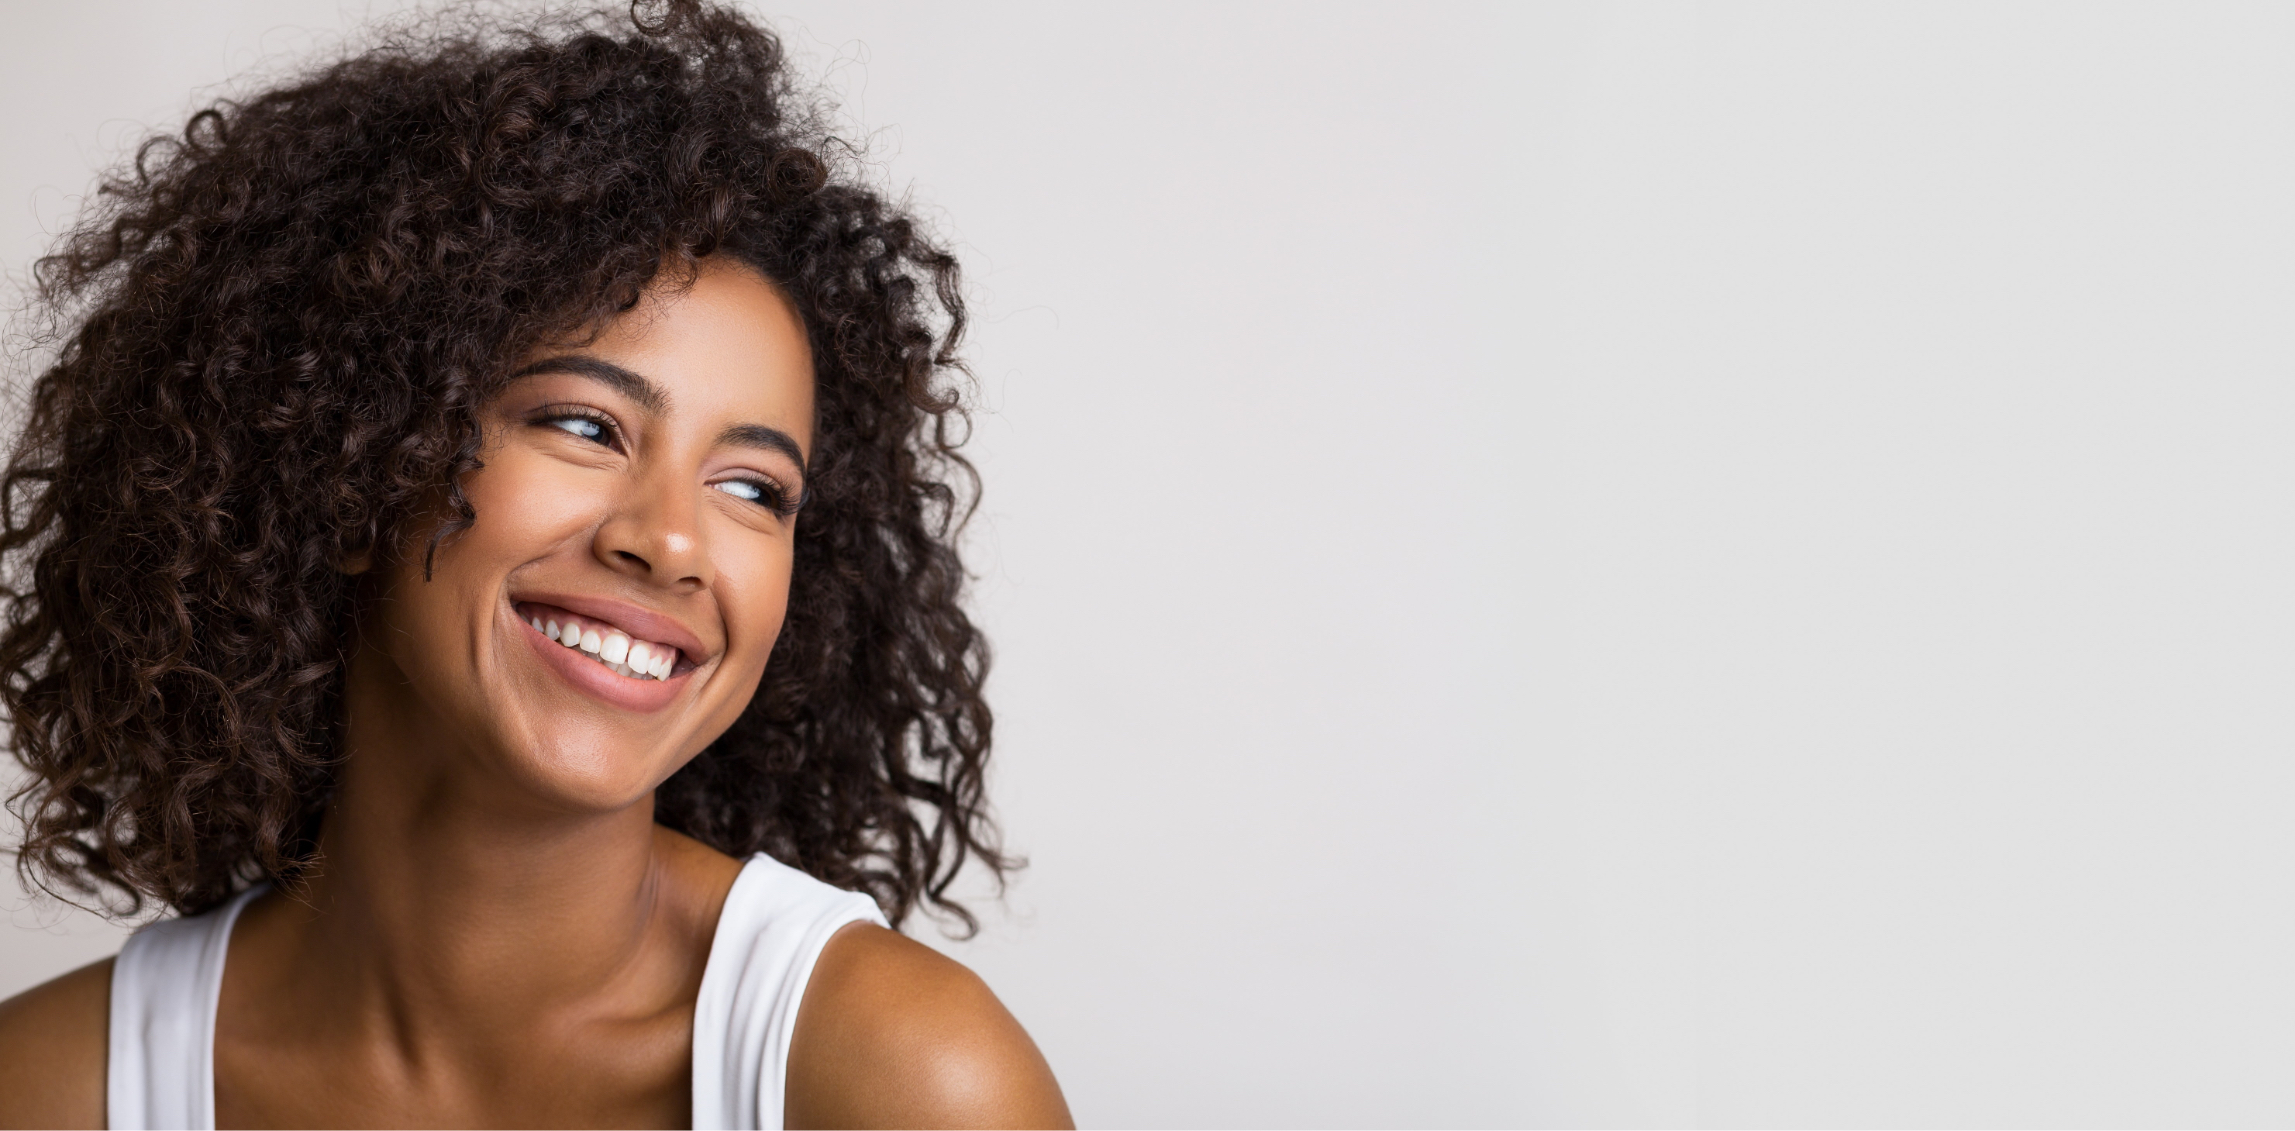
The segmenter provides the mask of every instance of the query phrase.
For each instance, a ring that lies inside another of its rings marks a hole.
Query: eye
[[[578,417],[569,417],[550,421],[552,425],[582,438],[601,442],[605,434],[604,427],[594,420]]]
[[[730,479],[710,484],[716,489],[738,498],[755,503],[783,516],[793,513],[795,507],[789,502],[788,495],[778,484],[759,479]]]
[[[593,410],[555,406],[545,410],[533,420],[537,425],[557,429],[575,437],[606,447],[615,447],[617,429],[611,420]]]

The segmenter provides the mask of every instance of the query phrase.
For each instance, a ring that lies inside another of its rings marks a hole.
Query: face
[[[423,580],[421,556],[392,570],[365,639],[389,664],[395,714],[438,735],[398,734],[397,743],[447,750],[527,792],[572,809],[615,809],[639,800],[728,727],[749,701],[783,622],[813,419],[812,363],[802,321],[776,289],[747,267],[711,260],[685,291],[658,288],[590,343],[540,351],[482,411],[484,466],[463,481],[477,521],[439,547],[431,580]]]

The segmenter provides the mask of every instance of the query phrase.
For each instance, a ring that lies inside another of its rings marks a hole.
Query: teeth
[[[537,632],[567,647],[578,647],[614,672],[630,679],[667,679],[677,668],[677,649],[648,640],[639,640],[607,623],[584,626],[579,622],[556,622],[548,617],[528,617],[525,624],[532,624]]]
[[[569,648],[579,648],[619,675],[630,678],[668,679],[673,672],[679,655],[678,650],[667,645],[635,639],[611,626],[586,626],[571,620],[564,622],[537,616],[527,621],[550,639]]]

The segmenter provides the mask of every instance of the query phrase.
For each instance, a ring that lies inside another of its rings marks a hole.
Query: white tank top
[[[693,1023],[692,1109],[695,1129],[781,1129],[787,1057],[802,995],[821,949],[836,930],[853,921],[886,922],[869,896],[838,889],[761,854],[747,861],[727,896],[703,973]],[[214,1129],[213,1034],[228,941],[239,912],[266,887],[259,886],[200,916],[154,922],[132,935],[115,961],[112,978],[107,1079],[108,1124],[112,1129]]]

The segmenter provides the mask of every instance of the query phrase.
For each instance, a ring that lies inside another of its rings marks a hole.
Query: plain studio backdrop
[[[996,643],[997,799],[1010,842],[1035,860],[974,942],[913,930],[979,969],[1039,1039],[1086,1125],[2279,1124],[2295,1121],[2295,696],[2295,465],[2295,7],[2166,5],[900,5],[762,0],[806,70],[836,91],[885,184],[914,193],[968,264],[986,504],[970,537],[979,612]],[[19,278],[104,165],[236,74],[279,71],[371,12],[336,0],[7,3],[0,16],[0,255]],[[0,996],[115,950],[122,928],[1,893]]]

